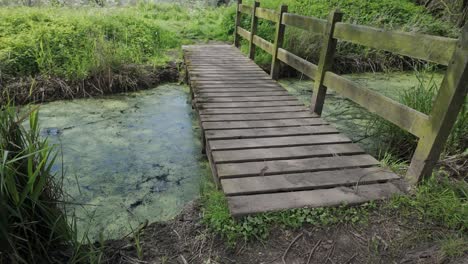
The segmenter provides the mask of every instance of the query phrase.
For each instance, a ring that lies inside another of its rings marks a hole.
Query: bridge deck
[[[215,178],[226,195],[232,215],[244,215],[259,212],[280,210],[290,208],[332,206],[343,204],[356,204],[378,199],[383,199],[401,191],[397,186],[400,178],[389,170],[379,167],[379,162],[321,118],[316,116],[253,62],[232,46],[225,45],[184,46],[184,54],[195,107],[198,113],[207,155]]]

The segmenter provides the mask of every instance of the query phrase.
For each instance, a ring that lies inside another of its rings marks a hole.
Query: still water
[[[115,238],[130,232],[130,227],[147,220],[151,222],[167,220],[177,215],[186,203],[196,198],[199,194],[199,184],[202,178],[210,174],[209,166],[200,151],[199,129],[188,100],[188,87],[174,84],[168,84],[144,91],[101,98],[54,102],[42,105],[40,109],[40,118],[43,136],[48,137],[51,143],[56,144],[63,155],[63,162],[58,162],[55,168],[58,174],[64,173],[66,191],[74,204],[68,207],[75,212],[80,233],[89,232],[90,237],[96,238],[100,232],[107,238]],[[348,100],[330,92],[327,97],[322,116],[369,151],[374,151],[372,139],[366,137],[367,125],[366,121],[370,118],[369,113]],[[413,73],[401,73],[379,74],[367,73],[346,76],[362,85],[397,100],[400,93],[417,85],[419,81]],[[310,100],[312,82],[295,79],[287,79],[279,81],[283,86],[308,106]],[[440,82],[441,74],[433,74],[434,82]]]

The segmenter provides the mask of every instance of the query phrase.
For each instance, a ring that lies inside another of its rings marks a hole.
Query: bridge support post
[[[419,183],[423,179],[429,177],[432,173],[432,171],[437,162],[452,128],[463,105],[468,91],[468,23],[462,30],[460,38],[457,44],[451,60],[433,105],[429,119],[428,126],[421,128],[423,136],[419,140],[417,147],[406,175],[406,177],[410,183],[415,184]]]
[[[311,104],[311,109],[315,114],[321,115],[325,98],[327,88],[323,84],[323,80],[326,72],[332,69],[333,59],[336,48],[337,40],[333,36],[336,23],[341,21],[343,13],[338,10],[333,10],[329,15],[325,31],[324,33],[317,74],[314,83],[314,87]]]
[[[242,4],[242,0],[238,0],[237,2],[236,17],[234,33],[234,45],[235,47],[239,47],[240,45],[240,37],[238,34],[238,30],[237,30],[240,25],[241,18],[240,5]]]
[[[274,46],[273,51],[272,58],[272,62],[270,76],[271,74],[272,79],[277,80],[278,80],[279,76],[280,65],[280,61],[277,59],[278,49],[282,47],[284,39],[285,29],[285,25],[282,24],[282,19],[283,13],[287,12],[289,10],[288,9],[287,5],[281,5],[279,10],[278,21],[276,25],[276,29]]]
[[[253,43],[253,39],[256,34],[258,23],[258,17],[256,17],[256,8],[260,6],[260,2],[256,1],[255,0],[252,10],[251,29],[251,33],[249,41],[249,58],[253,60],[254,60],[255,56],[255,44]]]

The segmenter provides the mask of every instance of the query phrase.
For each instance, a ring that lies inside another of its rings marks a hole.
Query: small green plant
[[[448,237],[441,241],[441,248],[445,256],[450,257],[460,257],[464,255],[464,254],[468,252],[468,237],[461,235],[462,236],[452,237]]]
[[[306,224],[321,226],[328,226],[343,223],[355,224],[366,223],[369,215],[369,211],[374,209],[378,206],[373,202],[354,207],[342,206],[334,208],[303,208],[295,209],[279,212],[264,213],[246,217],[239,219],[233,219],[230,214],[224,194],[215,188],[214,184],[210,180],[205,180],[201,191],[202,195],[202,200],[203,221],[210,229],[224,237],[232,245],[241,240],[245,241],[254,239],[263,240],[267,238],[271,229],[275,226],[279,226],[285,228],[298,228]]]

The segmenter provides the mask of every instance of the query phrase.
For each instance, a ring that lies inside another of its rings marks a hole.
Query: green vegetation
[[[13,107],[5,106],[0,109],[0,208],[2,213],[0,217],[0,244],[2,251],[6,248],[7,254],[0,254],[0,262],[25,263],[50,262],[49,252],[63,245],[63,243],[70,240],[71,230],[60,202],[63,197],[63,192],[60,181],[54,180],[51,171],[51,167],[54,163],[55,157],[53,150],[44,139],[39,138],[38,121],[38,114],[35,110],[23,116],[19,116]],[[25,129],[20,123],[29,116],[29,128]]]
[[[373,138],[377,145],[377,149],[381,150],[381,154],[389,153],[398,159],[402,159],[409,160],[415,149],[417,144],[417,138],[409,133],[401,129],[397,126],[377,116],[373,116],[368,124],[368,132]],[[440,84],[436,83],[433,79],[430,72],[415,72],[419,82],[414,88],[406,90],[399,95],[399,102],[421,112],[429,115],[432,109],[433,101],[437,93]],[[468,101],[466,101],[461,110],[446,144],[444,153],[442,154],[442,158],[452,155],[459,155],[465,151],[468,147],[468,137],[466,133],[468,130]]]
[[[357,24],[373,26],[381,28],[424,33],[458,38],[458,30],[453,24],[434,17],[423,8],[408,0],[393,0],[389,1],[371,0],[348,1],[338,0],[266,0],[261,2],[261,7],[277,9],[282,4],[288,5],[289,12],[308,16],[312,16],[325,19],[331,10],[340,9],[344,14],[344,21]],[[407,69],[417,62],[396,55],[392,56],[387,52],[378,51],[349,43],[339,42],[337,49],[335,69],[340,72],[357,72],[369,70],[402,69]],[[320,47],[320,37],[292,27],[287,27],[286,32],[285,44],[286,49],[317,64]],[[275,28],[271,22],[259,18],[258,35],[272,42]],[[235,26],[227,21],[234,21],[235,10],[231,9],[223,24],[226,31],[233,32]],[[271,61],[271,57],[262,51],[258,51],[256,61],[261,64],[268,65]],[[249,16],[243,16],[242,27],[250,30],[250,21]],[[250,6],[253,1],[243,1]]]
[[[305,224],[309,224],[319,226],[329,226],[343,223],[362,224],[367,222],[370,209],[376,208],[376,204],[372,202],[356,207],[348,207],[344,205],[336,208],[305,208],[295,209],[279,212],[264,213],[253,216],[249,216],[236,220],[230,215],[225,196],[223,192],[217,189],[213,183],[208,179],[202,185],[201,196],[203,216],[203,222],[215,232],[226,238],[228,242],[232,245],[241,240],[247,241],[254,239],[266,239],[271,229],[276,226],[284,228],[299,228]]]

